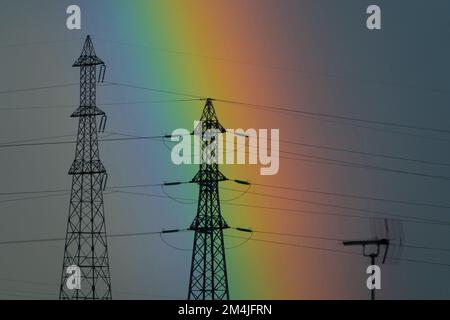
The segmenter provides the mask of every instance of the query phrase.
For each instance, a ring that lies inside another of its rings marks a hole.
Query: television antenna
[[[400,259],[403,249],[404,235],[402,222],[400,220],[384,219],[375,218],[371,220],[371,229],[372,237],[369,239],[343,241],[343,246],[361,246],[363,256],[369,258],[371,265],[375,265],[378,258],[382,255],[382,264],[396,264]],[[375,300],[375,288],[371,290],[371,300]]]

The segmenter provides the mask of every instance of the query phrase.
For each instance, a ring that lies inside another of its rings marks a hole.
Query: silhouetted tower
[[[190,278],[188,300],[222,300],[229,299],[229,294],[223,232],[228,226],[221,214],[218,186],[219,182],[228,180],[219,170],[216,149],[212,144],[217,143],[217,134],[226,132],[219,122],[211,99],[207,99],[200,119],[201,123],[195,128],[194,134],[199,136],[201,140],[201,162],[199,170],[191,182],[199,184],[199,192],[197,214],[189,229],[195,231]],[[210,149],[210,153],[205,151]]]
[[[96,56],[90,36],[87,36],[80,56],[72,66],[80,68],[80,107],[70,116],[79,119],[75,159],[69,171],[69,175],[72,175],[72,185],[63,264],[60,292],[60,299],[82,299],[86,300],[111,299],[111,286],[103,201],[103,190],[107,176],[106,171],[99,157],[97,116],[101,117],[99,128],[103,131],[107,119],[105,113],[96,106],[96,95],[97,67],[99,67],[99,80],[104,77],[105,65],[103,61]],[[67,272],[68,266],[78,266],[81,271],[81,289],[70,290],[67,286],[67,281],[70,276]]]

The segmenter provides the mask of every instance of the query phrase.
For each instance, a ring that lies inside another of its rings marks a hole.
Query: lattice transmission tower
[[[103,61],[96,56],[91,37],[87,36],[80,56],[72,66],[80,68],[80,105],[70,117],[79,118],[75,158],[68,173],[72,176],[72,184],[62,273],[60,291],[60,299],[79,299],[86,300],[111,299],[111,286],[103,198],[103,192],[107,177],[106,171],[100,159],[99,153],[97,132],[103,130],[106,123],[106,114],[96,106],[97,74],[99,81],[104,78],[106,66]],[[72,275],[66,271],[69,266],[77,266],[81,272],[80,289],[69,289],[67,282]],[[97,127],[97,117],[102,119]]]
[[[228,180],[219,170],[216,152],[218,148],[210,148],[212,143],[217,143],[217,134],[226,132],[218,120],[211,98],[207,99],[200,119],[201,123],[195,128],[194,134],[201,136],[201,162],[199,170],[191,181],[199,185],[199,193],[197,214],[189,229],[195,231],[189,287],[188,300],[220,300],[229,299],[229,293],[223,233],[223,230],[229,228],[221,213],[219,190],[218,186],[219,182]],[[210,156],[204,156],[204,150],[211,150]]]

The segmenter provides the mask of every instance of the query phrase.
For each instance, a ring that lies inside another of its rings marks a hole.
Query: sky
[[[378,299],[448,299],[450,257],[448,224],[450,180],[449,85],[449,1],[284,0],[215,0],[137,0],[132,2],[123,0],[68,1],[62,0],[2,0],[0,19],[0,144],[74,140],[78,121],[69,116],[79,105],[79,71],[72,67],[88,34],[92,37],[97,55],[107,64],[106,83],[98,88],[98,106],[109,115],[104,138],[165,135],[180,127],[191,130],[201,114],[204,102],[189,98],[184,94],[213,98],[218,117],[225,128],[280,129],[280,171],[274,176],[260,176],[259,165],[223,165],[220,170],[229,178],[247,180],[254,184],[249,188],[223,183],[221,191],[222,213],[228,224],[257,230],[248,242],[231,237],[243,235],[228,229],[225,233],[231,299],[366,299],[369,295],[366,284],[368,260],[360,255],[360,248],[344,248],[339,240],[372,238],[369,217],[395,217],[403,221],[405,246],[398,262],[382,265],[382,288],[377,294]],[[0,299],[58,299],[64,241],[1,244],[6,241],[60,238],[65,236],[70,194],[8,195],[4,193],[70,189],[71,178],[67,173],[74,156],[74,143],[0,148]],[[114,238],[108,239],[113,299],[185,299],[187,295],[193,236],[189,232],[175,235]],[[190,226],[196,212],[197,185],[185,185],[163,190],[157,186],[104,194],[107,234],[150,232]],[[100,142],[100,156],[108,172],[109,187],[191,180],[198,167],[174,165],[170,160],[170,147],[157,140]],[[382,30],[371,31],[366,28],[366,8],[376,2],[382,10]],[[81,6],[82,30],[66,29],[66,8],[72,4]],[[188,203],[173,202],[172,197],[192,198]],[[19,90],[49,86],[53,88],[28,91]]]

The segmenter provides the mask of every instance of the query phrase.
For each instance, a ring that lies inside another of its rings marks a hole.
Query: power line
[[[450,248],[433,247],[427,246],[421,246],[409,244],[402,244],[403,247],[408,248],[414,249],[429,250],[435,251],[450,252]]]
[[[390,155],[371,152],[366,152],[350,149],[319,145],[315,144],[298,142],[286,140],[281,139],[280,142],[290,144],[302,146],[306,147],[323,149],[327,150],[357,154],[362,155],[389,159],[406,161],[415,162],[423,164],[426,164],[442,166],[450,166],[450,163],[444,162],[439,162],[426,160],[418,159],[407,157]]]
[[[301,210],[285,208],[264,206],[256,205],[240,204],[230,203],[226,202],[221,204],[227,206],[233,206],[240,207],[261,209],[277,211],[278,214],[283,214],[282,211],[285,214],[297,215],[302,214],[315,215],[334,216],[344,218],[352,218],[368,220],[371,219],[381,219],[383,218],[371,216],[351,214],[331,212],[327,212],[311,210]],[[404,216],[407,217],[399,220],[409,223],[420,224],[438,225],[449,226],[450,222],[437,220],[429,221],[427,219],[417,218],[421,220],[414,220],[413,221],[414,217],[410,217]],[[116,191],[117,193],[126,194],[149,197],[168,198],[164,195],[152,194],[140,192],[136,192]],[[190,198],[183,198],[177,197],[177,199],[188,200],[195,200]],[[385,213],[384,216],[389,216],[389,213]],[[354,209],[359,210],[364,211],[364,209]]]
[[[388,126],[400,127],[406,129],[413,129],[417,130],[441,133],[450,133],[450,130],[419,126],[397,123],[391,122],[357,118],[353,117],[338,115],[306,111],[283,107],[278,107],[244,102],[235,100],[215,99],[215,101],[226,103],[243,105],[248,107],[259,108],[270,111],[279,111],[297,114],[301,114],[316,117],[329,118],[342,120],[367,123]],[[112,85],[132,88],[174,95],[179,95],[192,98],[205,99],[205,97],[188,93],[184,93],[170,90],[166,90],[135,85],[117,82],[108,82],[103,86]],[[69,84],[55,85],[40,87],[0,91],[0,94],[25,92],[32,91],[63,87],[78,85],[78,83],[71,83]],[[5,108],[9,110],[14,108]],[[44,108],[52,108],[50,107],[41,107]],[[423,138],[431,138],[426,136]]]
[[[70,189],[51,189],[47,190],[40,190],[28,191],[8,192],[4,192],[0,193],[0,196],[12,196],[25,195],[36,194],[57,193],[67,193],[71,191]],[[108,190],[120,189],[135,188],[145,187],[162,186],[162,184],[137,184],[135,185],[113,186],[105,188]]]
[[[49,136],[37,138],[32,138],[20,140],[15,140],[6,142],[2,142],[0,143],[0,147],[3,145],[19,144],[36,141],[49,140],[60,139],[62,138],[73,137],[77,135],[73,133],[71,134],[59,135],[53,136]],[[120,135],[124,136],[124,134],[117,133],[113,132],[106,132],[105,130],[106,134],[102,136],[104,137],[102,138],[107,138],[114,135]]]
[[[427,174],[425,173],[406,170],[401,169],[397,169],[386,167],[380,166],[368,165],[361,163],[335,159],[331,158],[301,153],[286,151],[278,149],[279,153],[299,156],[309,158],[309,159],[294,158],[281,156],[279,158],[292,160],[296,161],[309,162],[319,164],[339,166],[344,167],[364,169],[387,172],[401,174],[424,177],[428,178],[444,180],[450,180],[449,176]],[[256,154],[255,152],[251,152],[247,149],[246,152],[252,154]],[[315,158],[316,160],[310,160]],[[315,161],[317,160],[321,160],[323,161]],[[446,165],[450,165],[450,164],[444,164]]]
[[[327,248],[290,243],[263,239],[259,239],[239,236],[229,235],[223,235],[227,237],[242,239],[248,241],[253,241],[283,245],[303,248],[316,250],[323,251],[353,255],[358,255],[360,254],[348,251]],[[39,243],[46,242],[64,241],[65,238],[49,238],[45,239],[21,240],[4,241],[0,242],[0,245],[11,244]],[[166,232],[162,231],[159,231],[157,232],[150,232],[128,233],[117,234],[113,235],[109,235],[108,238],[115,238],[140,236],[151,235],[160,235]],[[419,260],[407,258],[396,258],[395,260],[427,264],[445,266],[450,266],[450,264],[434,262],[423,260]],[[175,230],[178,232],[189,231],[191,230],[186,229],[184,230]],[[253,232],[260,233],[268,233],[270,232],[258,231]],[[274,233],[271,234],[285,235],[287,234]],[[305,237],[302,235],[296,235],[294,236]]]
[[[313,144],[303,143],[285,140],[280,140],[280,142],[297,145],[315,148],[325,149],[329,150],[346,152],[351,153],[364,155],[376,157],[379,157],[397,160],[401,160],[433,165],[444,166],[450,166],[450,163],[438,162],[411,158],[405,157],[388,155],[366,152],[359,152],[359,151],[340,148],[331,147]],[[66,135],[46,137],[23,140],[7,142],[0,144],[0,146],[26,142],[60,138],[71,136],[75,134],[70,134]],[[148,139],[152,137],[146,137],[135,135],[131,135],[122,133],[110,132],[112,134],[117,134],[134,138],[135,139]],[[305,155],[305,154],[289,152],[279,149],[278,151],[281,153],[285,153],[290,154],[310,157],[310,155]],[[331,161],[340,161],[333,159],[328,159]],[[245,144],[241,143],[240,144],[245,146]],[[248,149],[246,152],[250,153]],[[287,158],[293,160],[293,158]],[[29,146],[28,144],[24,146]]]
[[[251,230],[255,233],[280,236],[294,237],[310,239],[330,241],[339,242],[339,243],[343,241],[345,239],[341,238],[338,238],[319,236],[301,234],[287,233],[279,232],[275,232],[256,230]],[[450,252],[450,248],[435,247],[414,245],[405,243],[398,244],[398,245],[406,248],[415,249],[435,251]]]
[[[339,241],[342,239],[335,238],[318,236],[299,234],[286,233],[265,231],[259,230],[252,230],[252,232],[257,233],[273,235],[284,236],[307,238],[319,240]],[[0,245],[11,244],[19,244],[32,243],[43,242],[64,241],[64,238],[50,238],[48,239],[20,240],[6,241],[0,242]],[[126,233],[109,235],[108,238],[116,238],[129,237],[162,234],[168,232],[162,231],[157,232],[146,232]],[[403,247],[408,248],[430,250],[450,252],[450,249],[446,248],[442,248],[404,244]],[[294,246],[299,247],[322,250],[329,251],[332,249],[320,248],[295,244]],[[420,260],[408,259],[399,259],[411,262],[428,263],[428,262]],[[290,245],[292,244],[283,243],[276,241],[262,240],[260,239],[256,241],[269,242],[279,244],[283,244]],[[245,242],[252,240],[257,240],[251,237],[243,238],[245,237],[238,237],[245,240]],[[190,231],[187,229],[175,230],[178,232]],[[345,251],[340,251],[343,253],[348,253]],[[332,250],[333,251],[337,252],[336,250]],[[437,264],[435,263],[429,263],[432,264]]]
[[[48,142],[26,143],[12,143],[0,144],[0,148],[9,148],[28,147],[35,146],[58,145],[73,144],[77,142],[73,140],[69,141],[64,141]],[[146,136],[130,137],[116,138],[100,139],[97,141],[104,142],[122,141],[141,140],[158,140],[166,138],[167,137],[162,135],[160,136]]]
[[[303,248],[316,250],[323,251],[353,255],[360,255],[358,254],[353,252],[335,249],[324,248],[315,246],[311,246],[298,244],[284,242],[278,241],[269,240],[263,239],[253,238],[249,241],[278,244],[290,246]],[[227,237],[234,238],[246,238],[241,236],[227,235],[226,234]]]
[[[35,141],[48,140],[57,139],[71,137],[75,136],[77,134],[68,134],[64,135],[50,136],[38,138],[34,138],[19,140],[17,140],[5,142],[0,143],[0,146],[3,145],[13,144],[31,142]]]
[[[50,140],[63,138],[76,136],[76,134],[75,134],[71,133],[73,134],[60,135],[54,136],[50,136],[38,138],[34,138],[19,140],[17,140],[5,142],[0,143],[0,146],[3,145],[17,144],[29,142],[46,140]],[[109,132],[107,132],[107,134],[103,135],[103,138],[106,138],[115,135],[123,135],[119,133]]]
[[[67,192],[55,193],[49,195],[35,196],[16,198],[10,199],[0,200],[0,203],[16,202],[29,200],[44,199],[59,197],[68,195],[70,194],[70,190],[65,191]],[[112,194],[118,192],[116,191],[107,191],[102,193],[105,195],[107,195]],[[15,193],[18,195],[21,193]]]
[[[360,254],[358,253],[343,250],[326,248],[314,246],[310,246],[304,245],[285,242],[253,238],[248,241],[251,241],[270,244],[274,244],[293,247],[322,251],[349,255],[360,256]],[[405,258],[390,258],[393,260],[415,263],[433,265],[439,266],[450,267],[450,264],[424,260]],[[226,235],[227,237],[236,238],[246,239],[245,237],[239,236],[230,235]]]
[[[46,238],[44,239],[40,239],[22,240],[18,240],[0,241],[0,245],[19,244],[27,244],[34,243],[51,242],[64,241],[67,239],[63,238]],[[116,238],[131,237],[149,235],[157,235],[165,232],[163,231],[160,231],[156,232],[145,232],[131,233],[127,233],[115,234],[107,235],[108,238]],[[183,231],[185,230],[181,230],[179,231]]]
[[[348,126],[354,128],[361,129],[365,129],[373,131],[395,135],[410,137],[428,140],[449,143],[450,139],[439,136],[432,136],[415,133],[397,130],[385,128],[377,127],[355,123],[336,120],[329,119],[318,117],[302,115],[298,114],[297,116],[301,118],[306,119],[317,121],[325,123],[335,124],[341,126]],[[292,113],[284,112],[279,110],[279,114],[283,115],[292,116]]]
[[[363,82],[378,86],[386,86],[390,88],[393,86],[404,88],[410,90],[422,90],[427,92],[443,94],[448,94],[447,91],[425,88],[412,85],[407,85],[384,81],[377,81],[365,79],[354,80],[354,78],[349,78],[345,75],[319,72],[313,72],[302,69],[284,66],[272,65],[257,62],[247,61],[243,61],[235,59],[213,56],[178,50],[155,47],[147,44],[139,43],[135,43],[106,39],[107,38],[91,37],[100,41],[117,45],[132,47],[137,47],[174,54],[196,57],[206,59],[226,62],[236,64],[267,69],[305,74],[309,77],[323,78],[341,80],[351,81],[357,84],[361,84]],[[0,46],[1,49],[29,46],[43,45],[73,42],[83,40],[83,38],[77,38],[73,39],[47,40],[5,44]]]
[[[320,145],[303,143],[292,141],[284,140],[280,140],[280,142],[316,148],[345,152],[364,155],[376,157],[388,158],[389,159],[400,160],[440,166],[449,166],[450,168],[450,163],[430,161],[424,160],[405,157],[388,155],[366,152],[362,152],[354,150],[324,146]],[[351,165],[354,167],[358,168],[362,166],[366,166],[370,169],[379,170],[385,170],[392,171],[396,173],[400,173],[417,175],[417,174],[426,176],[427,177],[445,179],[445,180],[450,179],[450,177],[430,175],[404,170],[400,170],[383,167],[375,166],[371,166],[359,163],[350,162],[346,161],[329,158],[321,157],[300,153],[291,152],[278,149],[279,152],[282,153],[301,156],[306,157],[335,162],[340,162]],[[303,159],[287,158],[288,159],[295,160],[304,161]],[[246,150],[247,153],[256,154],[247,150]],[[245,143],[241,143],[237,143],[245,146]]]
[[[444,205],[439,205],[428,203],[415,202],[399,200],[376,197],[367,196],[355,195],[340,193],[322,191],[303,188],[290,187],[286,186],[282,186],[263,184],[256,183],[252,182],[252,186],[260,186],[269,188],[278,189],[297,191],[308,193],[320,194],[339,197],[360,199],[363,200],[368,200],[386,202],[400,204],[410,205],[424,207],[428,207],[442,209],[450,209],[450,206]]]
[[[341,242],[343,240],[340,238],[336,238],[310,235],[289,233],[275,232],[259,230],[253,230],[252,228],[252,233],[256,233],[272,235],[293,237],[297,237],[311,239],[333,241]],[[144,232],[130,233],[116,234],[110,235],[107,237],[114,238],[129,237],[162,234],[167,233],[163,231],[158,232]],[[450,248],[433,247],[429,246],[423,246],[408,244],[402,244],[402,246],[406,248],[428,250],[437,251],[450,252]],[[18,244],[36,242],[40,242],[61,241],[65,239],[59,238],[52,238],[54,239],[34,240],[21,240],[10,242],[0,242],[0,244]],[[146,195],[150,195],[145,193],[125,192],[118,192],[121,193],[129,194]],[[190,231],[187,229],[181,229],[176,232],[183,232]],[[141,185],[129,186],[132,187],[137,187]],[[239,246],[243,245],[245,243],[241,243]],[[151,196],[157,196],[156,194]]]
[[[283,158],[296,161],[311,162],[320,164],[346,167],[364,169],[387,172],[401,174],[423,177],[435,179],[446,180],[446,181],[450,180],[449,176],[427,174],[425,173],[379,166],[368,165],[360,163],[335,159],[331,158],[312,155],[294,152],[279,150],[280,153],[288,154],[326,161],[326,162],[315,161],[308,159],[291,158],[282,156],[279,158]],[[72,144],[77,142],[75,141],[57,141],[55,142],[25,143],[6,143],[0,144],[0,148],[12,148],[38,146],[57,145]],[[105,142],[135,140],[147,140],[156,139],[158,140],[167,138],[167,135],[163,136],[135,136],[119,138],[101,139],[98,141]]]
[[[437,165],[450,166],[450,163],[445,163],[414,159],[405,157],[399,157],[380,154],[367,152],[362,152],[340,148],[335,148],[310,144],[287,141],[288,140],[279,140],[282,142],[312,147],[332,150],[346,152],[377,157],[409,161],[427,164],[433,164]],[[306,118],[333,123],[341,125],[350,125],[366,129],[386,132],[394,134],[410,136],[418,138],[450,142],[450,139],[447,139],[439,137],[432,137],[384,129],[382,130],[375,128],[366,126],[362,126],[335,121],[320,119],[322,118],[304,116]],[[128,102],[120,102],[102,103],[99,105],[106,106],[132,105],[147,104],[172,103],[179,102],[188,102],[197,101],[200,99],[172,99],[168,100],[155,100]],[[18,106],[14,107],[0,107],[0,111],[9,111],[32,110],[66,108],[70,108],[74,105],[55,105],[51,106],[28,106],[22,107]]]
[[[405,129],[410,129],[440,133],[450,133],[450,130],[444,129],[421,126],[392,122],[377,120],[365,119],[347,116],[324,113],[295,109],[292,107],[283,107],[266,105],[246,102],[235,100],[216,98],[211,98],[213,101],[244,106],[278,112],[280,111],[292,114],[298,114],[317,117],[342,120],[354,122],[358,122],[379,125],[393,127],[399,127]],[[206,97],[192,94],[168,90],[164,90],[160,89],[143,86],[134,85],[116,82],[105,82],[112,85],[134,88],[175,95],[179,95],[193,98],[206,99]]]
[[[333,118],[343,120],[363,122],[387,126],[396,126],[404,128],[436,132],[441,133],[450,133],[450,130],[441,129],[418,126],[408,125],[390,122],[362,119],[344,116],[335,115],[297,110],[295,109],[269,106],[232,100],[218,99],[214,99],[217,101],[243,105],[249,107],[256,107],[271,111],[272,109],[275,110],[292,113],[292,112],[302,114],[308,115],[317,120],[321,120],[322,117]],[[185,96],[197,99],[187,100],[188,101],[204,100],[205,97],[188,93],[160,89],[117,82],[107,82],[107,85],[112,85],[132,88],[168,94]],[[47,89],[66,86],[77,85],[77,83],[71,83],[73,84],[46,86],[48,87],[41,87],[1,91],[0,94],[5,93],[23,92],[30,91]],[[53,106],[38,106],[35,108],[53,108]],[[430,137],[414,135],[422,138],[431,139],[439,139]],[[13,107],[7,107],[3,110],[8,110],[17,109]],[[31,107],[24,107],[21,109],[31,109]],[[364,128],[377,130],[374,128],[362,127]],[[129,104],[141,104],[139,102]],[[116,103],[111,103],[110,105],[115,105]],[[445,141],[450,141],[447,139],[442,139]],[[127,104],[125,103],[117,103],[117,104]],[[61,106],[65,108],[70,106]],[[345,123],[346,126],[351,124]]]
[[[327,165],[338,166],[343,167],[364,169],[378,171],[400,174],[415,176],[448,181],[450,180],[450,176],[436,175],[400,169],[396,169],[387,167],[380,166],[368,165],[361,163],[334,159],[332,158],[318,156],[299,153],[286,151],[279,151],[282,153],[300,156],[312,159],[293,158],[281,157],[282,158],[298,161],[315,163]],[[316,161],[311,159],[322,160],[324,161]]]
[[[300,199],[274,195],[270,194],[250,191],[248,191],[247,194],[250,194],[284,200],[294,201],[303,203],[315,205],[335,208],[353,211],[365,212],[377,215],[397,217],[399,218],[414,219],[429,222],[450,224],[450,221],[442,221],[430,219],[419,217],[409,216],[381,211],[367,209],[357,208],[346,206],[329,204],[321,202]],[[221,189],[232,191],[239,191],[231,188],[221,187]]]
[[[255,195],[281,199],[284,200],[289,200],[301,202],[311,204],[324,206],[356,211],[362,212],[366,212],[374,214],[379,214],[383,215],[399,217],[404,218],[409,218],[426,221],[431,222],[437,222],[441,223],[442,221],[428,219],[424,218],[409,216],[402,215],[390,213],[388,212],[365,209],[337,205],[333,205],[326,203],[314,201],[298,199],[299,198],[292,198],[281,196],[273,195],[271,192],[270,194],[258,192],[252,192],[247,189],[244,194],[251,194]],[[241,190],[233,189],[232,188],[220,187],[221,189],[236,192],[242,192]],[[179,182],[175,183],[171,183],[174,184],[180,185],[179,184],[191,183],[189,182]],[[450,224],[450,221],[442,223]],[[252,184],[248,182],[249,186]]]
[[[29,46],[40,45],[44,45],[62,43],[66,43],[71,42],[78,41],[82,40],[82,38],[79,38],[75,39],[69,39],[53,40],[45,41],[47,40],[39,41],[33,41],[29,42],[15,43],[0,45],[0,49],[4,49],[11,48]]]
[[[293,213],[320,215],[334,216],[350,218],[367,219],[380,218],[371,216],[350,214],[345,214],[330,212],[325,212],[310,210],[299,210],[284,208],[242,204],[226,203],[221,204],[226,205],[233,206],[253,208],[281,211]],[[415,217],[404,216],[401,221],[405,222],[421,224],[443,225],[447,226],[450,225],[450,222],[447,221],[433,220],[423,218]],[[116,191],[119,193],[143,196],[163,198],[168,198],[164,195],[150,194],[148,193],[138,192]],[[392,214],[385,212],[380,212],[376,211],[377,214],[381,214],[387,216],[392,216]],[[351,208],[354,210],[364,212],[369,210],[355,208]],[[190,200],[195,200],[190,198],[183,198],[177,197],[177,199]],[[322,203],[319,205],[328,206],[330,205]],[[303,201],[298,199],[296,200]],[[318,204],[318,202],[314,202]],[[368,212],[372,213],[371,211]]]
[[[252,229],[253,232],[256,233],[271,235],[282,236],[295,237],[311,239],[320,240],[332,241],[336,241],[337,242],[342,241],[342,239],[340,239],[329,237],[316,236],[312,235],[296,234],[290,233],[274,232],[268,231],[254,230]]]
[[[36,243],[48,242],[65,241],[65,238],[49,238],[45,239],[41,239],[25,240],[16,240],[2,241],[1,240],[0,245],[21,244]]]
[[[251,231],[249,236],[242,241],[242,242],[230,247],[226,247],[224,248],[228,250],[235,249],[236,249],[241,247],[248,243],[253,237],[254,233],[255,232]]]
[[[292,152],[284,151],[280,151],[280,153],[284,153],[306,157],[321,160],[328,161],[330,162],[324,162],[307,159],[293,158],[285,157],[281,156],[281,158],[297,161],[308,162],[319,164],[331,165],[345,167],[364,169],[409,175],[429,178],[443,180],[447,181],[450,180],[450,176],[435,175],[405,170],[389,168],[385,167],[368,165],[352,162],[323,157]],[[60,145],[73,144],[77,141],[58,141],[56,142],[24,143],[12,144],[0,144],[0,148],[11,148],[26,147],[41,146]],[[133,137],[104,139],[99,139],[100,142],[126,141],[139,140],[158,140],[165,139],[167,136],[150,136],[146,137],[142,136],[137,136]]]
[[[363,215],[351,214],[331,212],[327,212],[312,210],[305,210],[293,209],[278,207],[273,207],[257,205],[240,204],[230,203],[225,203],[224,206],[230,206],[250,208],[260,209],[267,210],[275,211],[279,214],[302,215],[304,214],[316,216],[318,215],[338,217],[343,218],[362,219],[366,220],[377,219],[383,219],[378,217]],[[442,221],[431,222],[414,220],[404,218],[406,219],[400,219],[400,221],[408,223],[420,224],[441,225],[448,226],[449,224],[448,222]]]
[[[435,178],[448,180],[450,177],[435,175],[430,175],[417,172],[389,168],[376,166],[371,166],[363,164],[333,159],[332,158],[320,157],[299,153],[279,150],[280,153],[295,155],[329,161],[336,162],[336,166],[339,163],[347,165],[351,165],[351,167],[360,168],[367,167],[367,169],[379,170],[405,174],[423,176],[431,178]],[[450,163],[445,163],[428,161],[402,157],[383,155],[361,152],[350,150],[329,147],[311,144],[304,144],[291,141],[280,140],[283,142],[300,145],[304,145],[309,147],[329,149],[339,151],[355,153],[379,157],[382,157],[428,164],[446,166],[450,166]],[[22,144],[21,142],[35,141],[47,139],[61,138],[74,135],[62,135],[52,137],[40,138],[9,142],[0,144],[0,148],[6,145],[6,147],[19,147],[41,145],[76,143],[74,141],[52,142],[45,142],[38,144]],[[118,134],[130,137],[128,138],[122,138],[103,140],[99,141],[113,141],[128,140],[159,139],[164,137],[162,136],[157,136],[151,137],[131,135],[120,133],[116,133],[112,132],[112,134]],[[286,159],[301,161],[306,161],[305,159],[287,158]],[[330,163],[322,163],[326,165]],[[251,151],[245,150],[249,153]],[[320,163],[319,161],[314,163]]]
[[[329,207],[348,210],[361,212],[365,212],[377,215],[398,217],[403,219],[408,222],[416,223],[437,224],[450,225],[450,221],[445,221],[397,214],[381,211],[344,206],[325,203],[316,201],[304,200],[296,198],[284,197],[264,193],[247,191],[246,189],[245,194],[250,194],[299,202],[316,205]],[[109,190],[116,190],[110,193],[119,193],[164,198],[168,198],[167,195],[160,195],[137,192],[125,191],[116,189],[137,188],[158,186],[162,186],[164,184],[137,184],[133,185],[115,186],[106,188]],[[37,194],[56,193],[63,193],[56,196],[64,195],[71,190],[65,189],[54,189],[52,190],[20,191],[21,192],[6,192],[0,193],[0,196],[12,196]],[[354,217],[367,219],[373,217],[361,216],[357,215],[339,214],[315,211],[293,210],[295,212],[307,212],[315,214],[333,215],[356,218]],[[285,210],[292,211],[289,209],[277,208],[258,206],[253,206],[242,204],[238,204],[241,206],[270,209],[275,210]],[[22,198],[18,199],[10,199],[4,200],[5,202],[27,200],[27,198]],[[231,188],[221,187],[222,189],[237,192],[244,192],[241,190],[233,189]],[[190,200],[195,200],[190,198],[182,198],[176,197],[177,199]],[[238,205],[224,202],[224,205]],[[37,197],[32,197],[29,199],[39,198],[42,196]]]
[[[291,107],[281,107],[273,106],[251,103],[243,102],[235,100],[215,99],[217,101],[225,103],[234,104],[255,108],[261,108],[265,110],[283,111],[295,114],[303,114],[311,116],[322,117],[350,121],[359,122],[373,124],[385,126],[398,127],[406,129],[410,129],[440,133],[450,133],[450,130],[420,126],[391,122],[358,118],[354,117],[339,115],[308,111],[295,109]]]
[[[136,195],[143,196],[152,197],[168,199],[169,198],[165,195],[152,194],[146,193],[137,192],[125,191],[116,191],[117,193],[122,194]],[[183,199],[190,200],[195,200],[193,199],[181,198]],[[179,197],[176,198],[180,199]]]
[[[55,193],[68,192],[71,190],[69,189],[52,189],[48,190],[42,190],[28,191],[10,192],[2,192],[1,191],[0,196],[10,196],[23,195],[38,194]]]
[[[337,124],[351,126],[360,128],[386,132],[393,134],[405,135],[414,137],[419,138],[443,141],[450,142],[450,139],[447,139],[439,137],[432,137],[421,135],[403,132],[395,131],[384,128],[382,129],[364,126],[359,125],[354,123],[347,123],[339,122],[328,119],[329,118],[334,118],[334,115],[329,115],[322,117],[318,115],[309,115],[309,116],[304,113],[296,113],[295,115],[312,119],[319,121],[330,122]],[[198,98],[202,100],[207,98],[196,95],[188,93],[179,92],[171,90],[164,90],[155,88],[133,85],[114,82],[110,82],[112,84],[120,86],[139,89],[168,94]],[[253,103],[253,109],[257,106],[266,110],[279,113],[286,113],[292,116],[292,111],[275,110],[271,109],[272,107],[254,104]],[[228,103],[237,103],[248,106],[251,106],[252,104],[247,103],[223,99],[212,99],[218,101],[225,101]],[[445,129],[439,129],[423,127],[416,127],[417,130],[436,131],[440,132]],[[414,126],[399,124],[402,127],[407,126],[413,128]],[[395,123],[390,123],[389,126],[395,126]],[[364,118],[359,120],[364,121]],[[381,124],[382,121],[377,121]],[[387,122],[384,122],[387,127]],[[366,121],[372,121],[371,119]]]
[[[105,81],[105,83],[116,86],[118,86],[137,89],[144,90],[161,93],[188,97],[192,98],[196,98],[200,100],[207,98],[205,97],[193,94],[174,91],[148,87],[130,84],[117,82],[111,82]]]
[[[153,297],[163,299],[169,299],[174,300],[172,299],[179,300],[183,300],[184,298],[185,297],[166,295],[159,294],[145,293],[138,293],[134,292],[120,291],[112,290],[115,296],[117,294],[122,295],[141,296]]]
[[[172,103],[181,102],[189,102],[198,101],[198,99],[167,99],[165,100],[150,100],[123,102],[113,102],[99,103],[99,105],[104,106],[112,106],[131,105],[154,104]],[[6,111],[33,110],[49,109],[68,108],[73,108],[73,105],[61,105],[45,106],[39,105],[41,106],[18,106],[14,107],[10,106],[6,107],[0,107],[0,111]]]
[[[302,69],[284,66],[272,65],[264,63],[248,61],[243,61],[235,59],[220,57],[218,57],[190,52],[179,50],[157,47],[141,43],[134,43],[95,37],[97,40],[113,44],[122,46],[143,48],[172,54],[188,56],[211,60],[219,61],[229,63],[273,70],[278,71],[284,71],[305,74],[309,77],[330,79],[335,80],[346,80],[358,85],[370,85],[383,86],[391,88],[394,86],[410,90],[422,90],[422,91],[447,95],[449,92],[442,90],[431,89],[412,85],[408,85],[391,82],[380,80],[356,79],[353,77],[347,77],[347,75],[343,75],[320,72],[312,72]]]
[[[302,115],[297,116],[307,119],[309,119],[326,123],[336,124],[342,126],[349,126],[360,129],[364,129],[374,131],[396,135],[405,136],[423,139],[435,141],[446,142],[446,143],[450,142],[450,139],[445,138],[441,137],[423,135],[414,133],[384,128],[372,127],[373,126],[361,125],[356,123],[346,122],[336,120],[326,119],[318,117]],[[291,115],[291,113],[285,112],[280,111],[280,114]]]
[[[41,196],[25,197],[12,199],[0,200],[0,203],[4,203],[21,201],[30,200],[42,199],[46,199],[50,198],[59,197],[63,196],[68,195],[69,192],[63,192],[65,193],[60,193],[43,196]]]
[[[390,168],[379,166],[366,165],[361,163],[352,162],[330,158],[287,151],[279,149],[278,151],[281,153],[294,155],[328,161],[335,162],[335,165],[339,165],[348,167],[361,168],[385,171],[395,173],[403,174],[433,178],[439,179],[450,180],[450,177],[446,176],[438,175],[432,175],[419,172],[397,169]],[[443,166],[450,166],[450,163],[436,162],[403,157],[376,154],[336,148],[326,147],[318,145],[310,144],[303,144],[303,145],[317,148],[331,149],[333,150],[347,152],[386,158],[422,163],[423,164],[427,164]],[[294,144],[302,145],[301,143],[291,141],[281,140],[279,141]],[[287,159],[301,161],[308,161],[304,159],[288,158],[284,157]],[[314,162],[331,165],[331,163]],[[245,151],[249,153],[256,154],[247,150]]]
[[[44,90],[56,88],[68,87],[72,86],[79,85],[78,83],[68,83],[66,84],[59,84],[37,87],[28,88],[20,89],[12,89],[8,90],[0,91],[0,95],[1,94],[18,93],[27,92]]]

